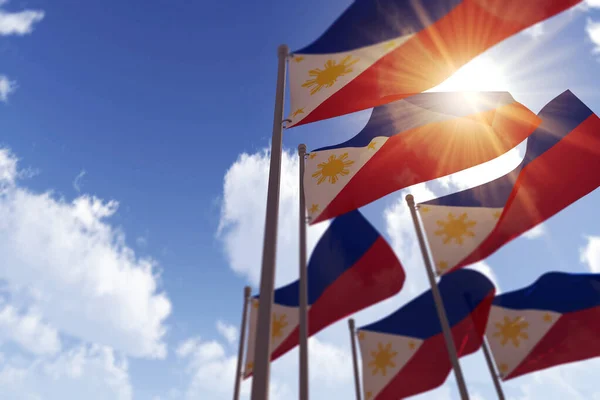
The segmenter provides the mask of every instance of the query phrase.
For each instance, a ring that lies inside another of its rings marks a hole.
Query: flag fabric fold
[[[490,319],[486,333],[489,345],[503,380],[508,380],[525,374],[568,363],[600,356],[600,274],[575,274],[560,272],[551,272],[543,275],[530,286],[497,296],[494,300],[490,314]]]
[[[567,90],[547,104],[538,114],[543,122],[528,139],[526,153],[520,165],[508,174],[485,184],[419,204],[418,209],[438,274],[442,274],[485,259],[511,240],[528,231],[594,190],[600,185],[600,131],[600,119],[571,92]]]
[[[305,195],[311,224],[335,217],[363,206],[388,194],[412,185],[445,176],[491,160],[512,149],[528,137],[539,126],[540,118],[518,102],[508,92],[441,92],[420,94],[387,105],[375,108],[367,124],[355,137],[338,145],[321,148],[309,153],[304,176]]]
[[[315,334],[329,325],[347,316],[388,298],[399,292],[404,284],[405,276],[403,267],[391,248],[382,236],[362,215],[359,211],[354,211],[334,220],[320,239],[312,253],[307,268],[308,304],[308,336]],[[299,280],[290,284],[275,290],[272,319],[271,340],[271,360],[275,360],[299,344]],[[244,374],[245,379],[252,375],[259,296],[254,296],[251,300],[248,341]]]
[[[392,314],[376,322],[358,329],[358,336],[362,361],[363,392],[365,400],[396,400],[431,390],[443,384],[452,369],[431,290],[428,290]],[[442,277],[438,285],[448,318],[459,357],[470,354],[478,350],[481,346],[490,308],[495,292],[495,288],[491,281],[479,272],[469,269],[464,269]]]
[[[489,48],[520,31],[557,14],[581,2],[579,0],[355,0],[345,11],[315,42],[294,52],[289,64],[289,81],[291,100],[290,127],[330,118],[392,102],[433,88],[449,77],[463,65]]]

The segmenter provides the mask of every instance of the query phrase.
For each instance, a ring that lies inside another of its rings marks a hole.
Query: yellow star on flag
[[[291,117],[294,118],[298,115],[304,113],[304,108],[299,108],[295,111],[294,111]]]

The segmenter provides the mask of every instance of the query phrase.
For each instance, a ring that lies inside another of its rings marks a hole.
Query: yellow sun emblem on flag
[[[463,243],[463,236],[467,236],[472,237],[476,235],[468,229],[476,225],[476,221],[469,221],[465,212],[457,218],[451,213],[448,213],[448,221],[437,220],[437,225],[441,228],[433,233],[438,236],[445,235],[443,242],[445,244],[449,243],[453,238],[457,244],[462,245]]]
[[[352,56],[346,56],[339,64],[334,60],[328,60],[324,65],[324,69],[317,68],[309,71],[309,76],[314,78],[310,78],[301,86],[311,89],[310,94],[312,95],[320,91],[323,87],[328,88],[334,85],[339,78],[353,71],[350,67],[360,60],[358,59],[352,59]]]
[[[494,333],[493,337],[501,337],[501,345],[504,346],[510,340],[515,347],[519,347],[520,343],[520,338],[525,340],[529,338],[527,333],[523,331],[528,328],[529,324],[525,320],[524,322],[522,317],[516,317],[512,321],[508,316],[504,316],[504,323],[495,323],[496,328],[498,328],[498,332]]]
[[[281,337],[283,332],[283,330],[288,324],[287,320],[286,322],[287,317],[285,314],[280,316],[279,319],[275,313],[273,313],[273,317],[271,333],[271,338],[273,339],[277,337]]]
[[[382,343],[378,343],[378,351],[371,351],[372,360],[368,365],[373,368],[372,375],[376,375],[381,370],[382,375],[386,376],[388,366],[394,368],[397,365],[393,362],[393,358],[397,355],[397,352],[391,350],[391,343],[389,343],[384,347]]]
[[[317,184],[320,184],[327,179],[331,184],[335,184],[338,180],[338,175],[344,176],[349,174],[349,169],[347,168],[355,162],[347,159],[348,157],[348,153],[343,153],[338,159],[335,155],[331,155],[326,162],[320,163],[317,166],[318,170],[312,174],[312,178],[318,178]]]

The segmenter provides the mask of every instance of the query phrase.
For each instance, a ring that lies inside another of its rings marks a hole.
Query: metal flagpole
[[[244,289],[244,301],[243,305],[242,318],[240,330],[240,336],[238,356],[236,371],[234,391],[233,400],[239,400],[240,390],[242,375],[242,366],[244,353],[245,343],[245,334],[246,330],[247,316],[248,304],[251,292],[251,288],[247,285]]]
[[[280,189],[281,163],[282,153],[282,139],[285,85],[286,63],[289,50],[285,44],[278,47],[278,69],[272,138],[268,187],[263,248],[257,328],[255,345],[253,378],[251,396],[251,400],[269,400],[269,383],[271,346],[271,317],[274,292],[277,235]]]
[[[307,266],[306,243],[306,212],[303,180],[305,167],[306,144],[300,144],[298,147],[299,163],[299,313],[299,397],[300,400],[308,400],[309,394],[308,390],[309,386],[308,371],[308,325],[307,314],[308,310],[307,287]]]
[[[492,377],[497,394],[499,400],[505,400],[505,398],[498,375],[494,366],[492,359],[491,353],[488,346],[485,336],[484,336],[482,345],[484,354],[488,368]]]
[[[350,332],[350,336],[351,344],[353,365],[355,384],[356,400],[361,400],[361,393],[358,366],[357,359],[357,355],[355,335],[355,321],[351,317],[348,322]]]
[[[468,400],[469,398],[463,374],[459,363],[456,349],[448,320],[441,296],[436,282],[434,273],[428,253],[423,234],[417,216],[414,198],[410,193],[406,197],[406,201],[410,210],[423,258],[431,288],[438,315],[441,325],[449,356],[454,372],[462,400]]]

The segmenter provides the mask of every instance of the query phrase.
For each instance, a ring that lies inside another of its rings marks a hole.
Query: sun
[[[359,61],[358,57],[352,60],[352,56],[346,56],[339,64],[334,60],[329,60],[324,64],[324,69],[317,68],[309,71],[309,76],[314,78],[310,78],[301,86],[311,89],[310,94],[313,95],[321,90],[323,87],[328,88],[334,85],[337,79],[353,71],[350,67]]]
[[[443,242],[445,244],[449,243],[453,238],[457,244],[462,245],[463,243],[463,236],[472,237],[476,235],[468,229],[476,225],[476,221],[469,221],[465,212],[457,218],[451,213],[449,213],[447,221],[438,220],[437,225],[441,228],[433,233],[438,236],[445,235]]]
[[[397,352],[391,350],[391,343],[388,343],[384,348],[382,343],[378,343],[378,351],[371,351],[372,360],[368,365],[373,368],[372,375],[375,375],[381,371],[382,375],[386,377],[387,367],[394,367],[397,365],[393,362],[393,358],[397,355]]]
[[[353,160],[347,160],[349,153],[343,153],[338,159],[336,155],[331,155],[326,162],[320,163],[317,166],[318,170],[312,174],[312,178],[318,178],[317,184],[320,184],[326,180],[331,184],[335,184],[338,180],[338,175],[345,176],[349,174],[349,170],[348,167],[355,163]]]
[[[529,326],[528,322],[524,321],[522,317],[516,317],[512,321],[508,316],[504,316],[504,323],[496,323],[495,325],[498,330],[493,336],[501,338],[501,345],[504,346],[510,340],[515,347],[519,347],[520,343],[520,339],[528,340],[528,335],[525,331]]]
[[[503,66],[496,64],[488,55],[481,55],[463,66],[447,79],[437,86],[427,91],[430,92],[469,91],[510,91],[514,89],[509,83],[510,81],[504,72]]]
[[[271,338],[273,339],[277,337],[281,337],[282,336],[283,330],[288,324],[286,315],[284,314],[279,317],[274,313],[273,316],[272,326],[271,333]]]

